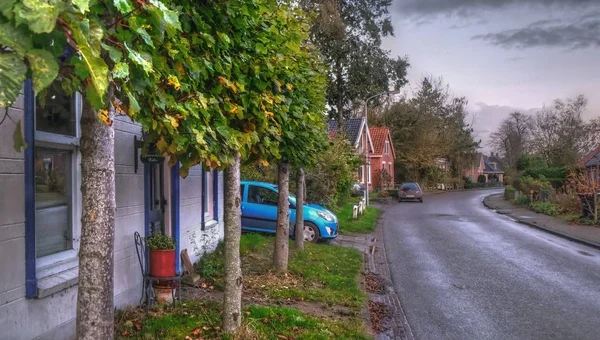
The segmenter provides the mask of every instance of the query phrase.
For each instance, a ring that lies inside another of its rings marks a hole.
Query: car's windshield
[[[419,188],[419,186],[415,183],[403,183],[401,187],[401,189],[406,191],[407,190],[418,190]]]

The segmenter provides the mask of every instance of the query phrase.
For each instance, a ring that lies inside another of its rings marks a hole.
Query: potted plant
[[[171,237],[161,234],[154,234],[146,239],[146,244],[149,251],[149,275],[153,277],[172,277],[176,276],[176,259],[175,242]]]

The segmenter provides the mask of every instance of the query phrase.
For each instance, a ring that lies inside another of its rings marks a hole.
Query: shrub
[[[515,198],[515,194],[516,190],[515,188],[509,185],[510,186],[505,187],[505,190],[504,195],[505,199],[509,200],[513,200]]]
[[[524,206],[528,206],[531,202],[530,197],[526,195],[520,195],[516,198],[515,203],[518,205]]]
[[[220,242],[216,248],[213,252],[209,253],[205,253],[194,265],[195,270],[202,278],[213,281],[223,276],[224,270],[224,242]]]
[[[539,195],[542,190],[551,190],[552,188],[550,183],[542,179],[535,179],[529,176],[523,176],[515,180],[516,188],[522,192],[528,195],[532,189],[534,194],[535,195]]]
[[[542,156],[538,155],[529,154],[525,154],[520,156],[517,162],[516,166],[518,171],[523,171],[528,169],[537,168],[544,168],[548,166],[546,160]]]
[[[582,211],[581,202],[580,198],[574,193],[555,193],[550,196],[549,201],[559,206],[562,212],[568,214],[576,215],[580,215]]]
[[[477,182],[480,183],[486,183],[486,176],[482,174],[478,176],[478,178]]]
[[[524,171],[522,175],[525,176],[546,181],[552,185],[552,187],[557,188],[563,187],[567,180],[568,174],[568,169],[565,167],[544,167],[540,168],[531,168]]]
[[[388,190],[380,190],[382,191],[378,191],[380,192],[378,193],[380,197],[388,197],[390,195]]]
[[[388,196],[394,197],[398,197],[398,190],[396,189],[390,189],[386,190],[388,194]]]
[[[175,241],[171,237],[161,234],[155,234],[146,238],[146,246],[151,250],[171,250],[175,249]]]
[[[531,206],[533,210],[539,213],[551,216],[555,216],[559,214],[560,212],[560,208],[557,204],[549,202],[545,202],[537,201],[539,202],[534,202]]]
[[[344,204],[350,195],[356,171],[361,164],[361,159],[356,153],[352,145],[348,142],[346,138],[340,135],[333,138],[328,149],[322,152],[319,156],[315,166],[307,171],[306,176],[306,201],[311,202],[318,203],[332,208]]]
[[[391,187],[392,180],[391,176],[386,169],[379,169],[378,171],[377,169],[375,176],[379,183],[381,189],[386,189],[390,187]]]

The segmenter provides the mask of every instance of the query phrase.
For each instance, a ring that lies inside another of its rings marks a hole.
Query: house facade
[[[371,178],[373,183],[373,187],[382,189],[393,188],[395,184],[394,181],[395,176],[394,167],[395,153],[389,129],[385,127],[374,127],[369,129],[370,135],[373,143],[374,151],[370,156],[371,164]]]
[[[369,190],[373,189],[370,160],[374,150],[372,141],[367,122],[365,118],[354,118],[345,120],[340,123],[336,121],[332,120],[328,122],[327,130],[330,137],[333,137],[340,133],[343,133],[354,147],[357,154],[363,157],[367,160],[364,165],[359,167],[356,172],[356,179],[365,185]]]
[[[600,145],[586,155],[582,160],[577,163],[577,166],[581,168],[585,168],[589,177],[590,181],[600,184]]]
[[[0,118],[7,114],[8,118],[0,126],[0,265],[0,339],[74,339],[78,280],[78,253],[81,231],[81,182],[86,180],[81,177],[79,142],[80,132],[78,124],[82,106],[80,94],[69,98],[56,86],[51,87],[44,98],[34,97],[31,82],[27,81],[17,102],[8,108],[0,108]],[[214,249],[223,235],[223,181],[221,173],[194,167],[186,179],[180,178],[177,165],[168,168],[165,161],[158,164],[144,164],[141,159],[138,139],[142,139],[141,128],[126,117],[115,118],[115,141],[116,205],[114,259],[114,295],[115,307],[120,308],[138,304],[142,295],[142,278],[134,242],[135,231],[147,236],[153,231],[161,230],[177,240],[177,253],[186,248],[193,262],[198,260],[204,252]],[[13,148],[12,136],[20,120],[28,146],[24,151],[16,152]],[[177,255],[179,270],[181,264]]]
[[[504,179],[504,171],[502,167],[502,164],[497,155],[492,154],[489,156],[487,156],[482,153],[477,153],[474,161],[470,169],[464,172],[463,176],[467,178],[473,183],[478,182],[479,176],[484,174],[485,178],[485,183],[503,183]]]

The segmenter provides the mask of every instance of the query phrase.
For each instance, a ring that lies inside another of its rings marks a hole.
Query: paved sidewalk
[[[535,228],[540,229],[565,238],[600,249],[600,227],[584,225],[580,225],[569,223],[554,217],[537,213],[527,208],[519,207],[512,203],[504,199],[503,194],[496,194],[485,197],[483,201],[484,205],[500,214],[507,215],[518,222]]]

